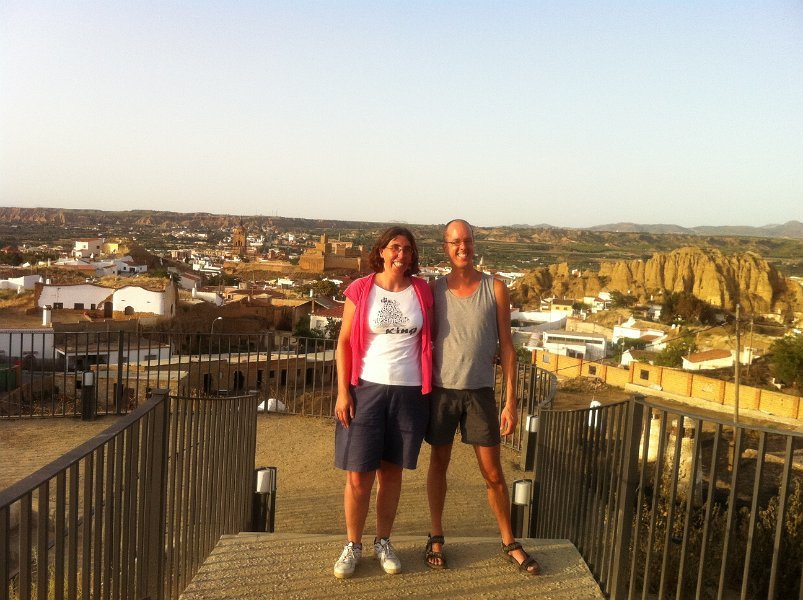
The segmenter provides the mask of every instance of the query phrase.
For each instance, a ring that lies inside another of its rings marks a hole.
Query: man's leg
[[[431,446],[430,463],[427,478],[427,492],[430,511],[431,525],[430,535],[444,535],[442,520],[447,490],[447,473],[452,451],[453,444],[444,445]],[[435,552],[442,552],[442,545],[434,542],[431,549]],[[440,559],[435,558],[431,560],[433,564],[442,564]]]
[[[489,504],[498,524],[503,544],[508,545],[515,541],[512,529],[510,513],[510,501],[500,457],[500,446],[481,446],[475,445],[474,447],[480,470],[486,482],[488,500]],[[510,553],[519,563],[525,560],[526,556],[523,550],[516,550]]]
[[[361,544],[364,527],[369,507],[371,492],[377,471],[363,472],[346,471],[346,483],[344,493],[344,508],[348,540],[357,544]]]
[[[382,461],[381,466],[377,473],[377,486],[376,515],[377,519],[376,534],[377,539],[390,537],[400,498],[403,469],[400,465]]]

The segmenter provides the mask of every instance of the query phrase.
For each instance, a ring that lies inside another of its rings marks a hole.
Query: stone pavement
[[[393,541],[402,561],[403,571],[397,575],[386,575],[371,554],[364,556],[353,578],[339,581],[332,574],[333,566],[342,549],[342,535],[282,534],[252,534],[224,536],[180,598],[193,600],[285,598],[289,599],[372,598],[431,598],[488,599],[537,598],[541,600],[603,599],[603,594],[574,546],[566,540],[524,540],[525,548],[533,550],[543,569],[543,575],[535,577],[518,572],[500,553],[498,539],[483,537],[448,538],[445,550],[450,568],[445,570],[432,570],[424,564],[423,551],[426,538],[422,536],[394,536]]]

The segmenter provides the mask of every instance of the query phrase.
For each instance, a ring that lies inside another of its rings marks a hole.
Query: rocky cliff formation
[[[519,282],[513,295],[520,303],[531,303],[541,297],[552,295],[577,299],[596,294],[603,289],[634,295],[642,301],[657,300],[664,291],[688,292],[712,305],[733,311],[738,302],[749,313],[782,313],[803,311],[803,287],[786,278],[764,259],[751,252],[727,256],[717,250],[685,247],[668,253],[655,253],[650,259],[608,262],[601,262],[599,272],[571,273],[565,263],[535,270],[529,273]]]

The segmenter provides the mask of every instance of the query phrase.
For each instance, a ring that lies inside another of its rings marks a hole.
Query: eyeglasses
[[[401,253],[412,254],[414,249],[410,246],[402,246],[397,244],[393,244],[385,247],[386,249],[390,249],[394,254],[403,254]]]
[[[464,239],[462,240],[457,240],[445,241],[445,243],[455,248],[459,247],[461,244],[467,246],[473,245],[474,241],[473,239]]]

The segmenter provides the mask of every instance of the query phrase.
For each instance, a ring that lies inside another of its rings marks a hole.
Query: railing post
[[[639,442],[641,438],[644,407],[642,403],[646,397],[642,394],[635,394],[628,404],[627,420],[625,429],[622,468],[618,494],[621,499],[616,517],[616,529],[619,533],[613,550],[611,579],[609,589],[611,598],[624,598],[626,594],[627,578],[627,561],[633,530],[633,522],[638,481]]]
[[[124,333],[120,330],[118,333],[118,346],[117,369],[117,380],[115,388],[115,411],[117,415],[122,414],[123,393],[124,383],[123,385],[124,367]]]
[[[525,533],[529,533],[532,508],[532,481],[527,479],[521,479],[513,482],[511,498],[511,523],[514,537],[523,537]]]
[[[544,446],[544,412],[539,408],[538,422],[537,427],[540,432],[534,439],[534,448],[533,471],[531,497],[529,531],[528,537],[536,537],[540,510],[540,495],[541,481],[543,477],[540,467],[543,460]]]
[[[147,492],[150,506],[150,520],[147,525],[148,531],[147,537],[148,543],[145,560],[146,570],[146,590],[149,600],[160,600],[163,596],[164,587],[163,574],[163,565],[165,526],[165,496],[167,472],[167,463],[169,407],[170,402],[167,389],[157,389],[152,391],[152,397],[161,400],[158,407],[153,410],[154,421],[150,452],[152,459],[148,476],[151,484]]]
[[[537,441],[539,422],[539,418],[537,414],[524,414],[524,436],[520,456],[520,468],[524,471],[530,471],[534,468],[535,452]],[[540,410],[536,408],[536,411]]]

